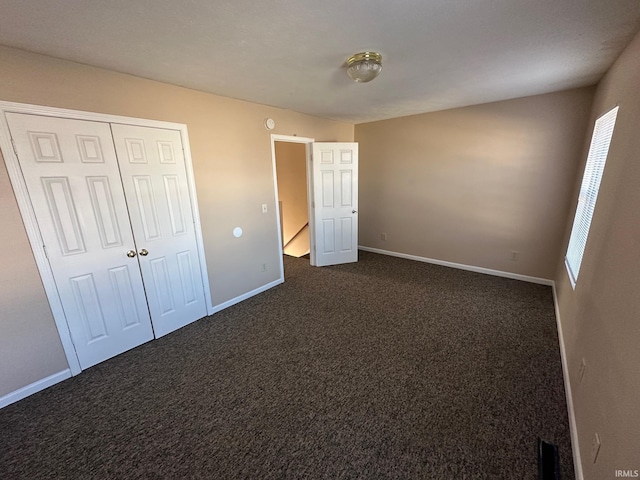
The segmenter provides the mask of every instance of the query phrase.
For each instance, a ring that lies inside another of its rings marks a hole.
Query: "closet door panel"
[[[136,243],[154,329],[157,338],[205,316],[206,305],[197,246],[195,228],[187,180],[180,131],[118,124],[111,125],[125,193]]]
[[[128,251],[136,251],[109,124],[104,123],[25,114],[7,113],[7,119],[31,202],[80,364],[84,369],[152,339],[153,333],[140,270],[136,257],[127,256]]]

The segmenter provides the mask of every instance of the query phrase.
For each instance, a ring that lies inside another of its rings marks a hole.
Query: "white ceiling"
[[[0,44],[222,95],[324,117],[358,123],[561,90],[595,84],[640,28],[640,0],[169,0],[0,0]],[[383,73],[370,84],[354,84],[346,75],[344,63],[350,54],[371,49],[383,53]]]

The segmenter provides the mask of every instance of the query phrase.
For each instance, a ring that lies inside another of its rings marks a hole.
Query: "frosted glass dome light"
[[[351,56],[347,61],[347,73],[352,80],[359,83],[365,83],[372,80],[378,76],[382,69],[382,57],[380,53],[374,52],[362,52]]]

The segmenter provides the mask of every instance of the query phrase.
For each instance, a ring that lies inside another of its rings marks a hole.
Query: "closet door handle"
[[[134,250],[130,250],[126,253],[127,257],[128,257],[132,258],[136,256],[136,252]]]
[[[149,252],[145,249],[141,249],[139,253],[142,256],[147,256]]]

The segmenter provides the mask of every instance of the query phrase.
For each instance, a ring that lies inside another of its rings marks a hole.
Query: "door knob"
[[[149,252],[145,249],[141,249],[139,253],[142,256],[147,256]]]
[[[353,215],[354,214],[358,212],[356,210],[352,210]]]
[[[134,250],[130,250],[125,254],[129,257],[132,258],[136,256],[136,252]]]

